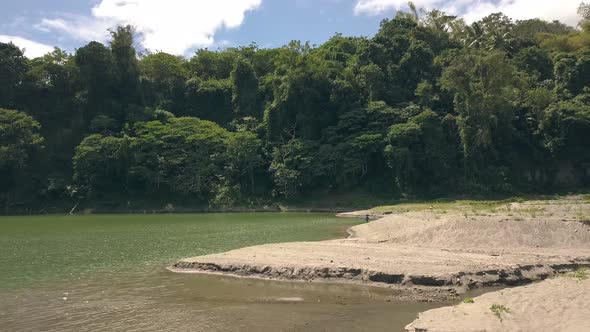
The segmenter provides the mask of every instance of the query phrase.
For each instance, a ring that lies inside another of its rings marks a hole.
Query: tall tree
[[[6,107],[10,108],[15,106],[15,97],[17,88],[21,83],[28,68],[26,59],[21,49],[11,43],[0,43],[0,107]]]
[[[32,173],[35,169],[33,162],[35,156],[43,147],[43,139],[40,134],[40,124],[31,117],[21,112],[10,110],[0,108],[0,197],[0,201],[6,213],[18,195],[25,195],[34,193],[34,189],[31,182],[33,180]]]
[[[232,86],[232,99],[234,110],[238,117],[243,117],[250,116],[260,118],[262,112],[258,93],[259,82],[253,67],[246,59],[239,59],[236,63],[234,69],[231,74]]]
[[[117,119],[122,119],[123,116],[120,104],[115,103],[113,96],[116,85],[116,70],[113,57],[111,51],[103,45],[97,42],[91,42],[76,51],[75,58],[76,65],[79,68],[81,84],[84,90],[83,94],[80,96],[84,111],[83,116],[83,120],[87,127],[94,118],[98,115],[109,115]]]
[[[129,25],[125,26],[119,26],[114,30],[110,31],[112,39],[110,45],[116,70],[117,80],[117,90],[118,94],[117,99],[124,107],[128,107],[132,105],[140,105],[142,102],[139,81],[140,69],[136,50],[134,44],[135,28]]]
[[[188,78],[188,74],[186,68],[186,61],[181,57],[161,52],[148,55],[140,61],[143,92],[146,103],[152,105],[166,109],[176,114],[181,114],[184,107],[184,99],[185,85]]]
[[[515,100],[519,97],[518,90],[520,83],[514,66],[509,62],[504,54],[499,52],[466,52],[451,63],[445,70],[442,76],[443,87],[455,95],[455,109],[459,116],[458,120],[465,161],[465,170],[468,181],[483,182],[490,180],[497,181],[504,176],[497,166],[502,164],[503,160],[502,150],[509,146],[512,129],[511,122],[515,109]]]

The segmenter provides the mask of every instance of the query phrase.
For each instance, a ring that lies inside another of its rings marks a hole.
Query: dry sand
[[[384,216],[378,220],[351,228],[349,239],[315,242],[304,242],[261,245],[218,254],[183,259],[169,269],[178,272],[219,273],[249,277],[289,280],[355,282],[399,286],[474,287],[504,285],[520,285],[543,279],[584,266],[590,266],[590,224],[586,217],[590,215],[590,204],[585,200],[571,198],[557,201],[542,201],[508,204],[497,207],[492,211],[473,210],[469,207],[454,206],[449,210],[436,208]],[[542,331],[533,328],[530,319],[543,317],[541,326],[556,331],[578,327],[584,322],[590,331],[590,317],[584,305],[573,305],[582,301],[580,290],[590,290],[590,282],[576,282],[566,278],[559,278],[524,287],[491,293],[476,299],[475,305],[462,304],[456,308],[447,308],[425,313],[414,323],[407,328],[411,331],[528,331]],[[490,313],[489,307],[494,300],[513,309],[503,323]],[[555,295],[558,306],[551,309],[544,299]],[[563,323],[559,317],[565,310],[572,324]],[[529,315],[522,314],[526,307],[534,304]],[[351,215],[364,215],[372,211],[360,211]],[[456,320],[445,320],[450,311]],[[579,314],[586,314],[580,321],[573,318]],[[553,293],[552,288],[561,290]]]
[[[413,212],[387,216],[367,224],[361,224],[350,229],[351,236],[347,239],[316,242],[302,242],[260,245],[217,254],[184,259],[174,265],[173,270],[226,273],[238,275],[270,278],[307,280],[324,279],[409,285],[440,286],[466,286],[513,285],[545,278],[555,272],[569,270],[576,265],[590,264],[590,227],[576,218],[585,211],[590,212],[590,204],[569,200],[511,204],[492,212],[431,211]]]
[[[419,315],[418,319],[406,327],[406,331],[417,332],[430,332],[523,331],[547,332],[564,331],[579,332],[590,331],[590,279],[582,280],[573,278],[561,277],[530,285],[493,292],[475,298],[473,303],[465,303],[455,306],[431,310]],[[500,312],[500,317],[495,316],[491,309],[493,305],[502,306],[510,312]]]

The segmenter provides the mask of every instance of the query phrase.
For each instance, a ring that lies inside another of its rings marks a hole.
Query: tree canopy
[[[480,195],[549,192],[587,187],[590,182],[590,29],[588,4],[581,3],[579,27],[536,19],[518,21],[497,12],[469,25],[463,19],[438,10],[426,11],[414,7],[383,21],[374,37],[349,37],[337,34],[318,47],[297,40],[274,50],[253,45],[217,50],[200,49],[190,58],[136,49],[135,28],[125,25],[112,30],[109,44],[93,41],[77,49],[73,55],[58,49],[40,58],[27,59],[16,45],[0,43],[0,204],[5,210],[36,209],[65,201],[80,201],[90,206],[104,202],[120,207],[161,206],[170,203],[192,206],[227,206],[267,204],[279,200],[297,200],[315,193],[364,192],[391,197],[426,197],[473,194]]]

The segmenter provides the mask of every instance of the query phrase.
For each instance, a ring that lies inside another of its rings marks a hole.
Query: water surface
[[[0,331],[294,331],[299,330],[332,331],[349,331],[400,330],[420,312],[441,304],[400,303],[391,290],[362,286],[309,283],[294,283],[172,273],[164,268],[180,258],[225,251],[246,246],[272,242],[313,241],[346,236],[345,229],[362,220],[336,218],[328,214],[289,214],[270,213],[262,214],[115,215],[81,216],[1,217],[0,225]]]

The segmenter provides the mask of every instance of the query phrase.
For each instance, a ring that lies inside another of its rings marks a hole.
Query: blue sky
[[[375,15],[354,15],[355,0],[298,0],[294,1],[276,0],[263,1],[260,9],[247,14],[244,24],[238,29],[225,29],[216,36],[220,40],[226,40],[241,45],[247,44],[253,41],[262,46],[268,45],[274,47],[283,45],[292,40],[309,41],[313,44],[319,44],[325,41],[337,32],[346,35],[357,35],[368,36],[372,35],[378,30],[380,21],[384,18],[393,16],[393,10]]]
[[[372,36],[377,30],[382,19],[393,16],[396,10],[405,9],[408,0],[50,0],[3,0],[0,18],[0,42],[11,41],[25,50],[28,57],[40,56],[55,46],[72,51],[92,40],[104,41],[108,39],[107,29],[118,24],[133,24],[144,37],[141,42],[145,48],[189,56],[196,48],[207,47],[214,49],[221,47],[246,45],[255,42],[262,47],[279,47],[293,40],[309,41],[313,44],[320,44],[337,32],[347,35]],[[447,12],[465,16],[467,21],[473,21],[493,12],[502,11],[517,19],[539,17],[550,20],[559,19],[574,26],[577,21],[576,8],[581,0],[454,0],[414,0],[419,7],[430,8],[440,8]]]

